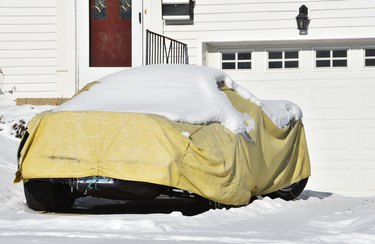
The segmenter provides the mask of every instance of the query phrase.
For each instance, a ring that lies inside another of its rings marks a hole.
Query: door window
[[[131,19],[131,9],[132,11],[131,4],[131,0],[120,0],[120,18],[125,19]]]
[[[96,19],[105,19],[106,17],[106,0],[95,0],[93,8],[93,18]]]

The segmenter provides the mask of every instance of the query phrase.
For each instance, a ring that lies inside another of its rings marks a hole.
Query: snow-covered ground
[[[19,141],[14,135],[13,125],[18,123],[21,119],[27,122],[32,115],[51,107],[22,106],[16,107],[11,104],[6,104],[0,101],[0,239],[0,243],[81,243],[164,243],[168,242],[191,243],[370,243],[375,243],[375,197],[361,198],[340,196],[334,193],[317,192],[312,189],[304,191],[298,200],[287,202],[280,199],[272,200],[268,198],[257,200],[245,207],[235,208],[228,210],[216,210],[204,211],[191,202],[184,200],[158,199],[154,201],[130,202],[124,202],[104,200],[99,201],[93,198],[77,200],[72,210],[67,213],[56,214],[39,212],[35,212],[27,208],[23,194],[22,184],[12,184],[16,166],[16,153]]]

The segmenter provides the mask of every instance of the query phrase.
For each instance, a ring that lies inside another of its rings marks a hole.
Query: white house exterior
[[[307,188],[322,191],[327,191],[356,196],[375,195],[375,0],[264,0],[195,0],[193,23],[182,25],[165,24],[162,17],[162,0],[132,0],[132,66],[142,65],[144,61],[145,30],[149,29],[188,44],[189,63],[224,68],[239,83],[263,99],[285,99],[293,101],[302,107],[312,165],[312,175]],[[0,78],[0,87],[6,90],[16,86],[15,97],[69,97],[85,84],[124,67],[90,67],[89,58],[89,0],[0,0],[0,67],[4,76]],[[298,14],[298,10],[302,4],[308,6],[310,23],[307,35],[299,35],[295,18]],[[184,0],[163,0],[164,3],[180,2]]]

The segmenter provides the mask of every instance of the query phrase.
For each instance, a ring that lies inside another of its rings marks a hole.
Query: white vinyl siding
[[[44,97],[54,96],[56,89],[57,51],[57,19],[56,0],[37,0],[33,1],[19,0],[1,0],[0,5],[0,67],[4,73],[3,84],[2,83],[3,90],[8,90],[15,87],[15,93],[18,97],[27,96]]]

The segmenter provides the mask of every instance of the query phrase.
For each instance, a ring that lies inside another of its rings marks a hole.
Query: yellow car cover
[[[260,107],[245,99],[230,89],[223,89],[236,109],[243,113],[247,113],[256,121],[255,128],[248,136],[233,133],[218,123],[199,125],[175,122],[161,116],[148,114],[109,112],[47,112],[37,115],[28,124],[29,137],[22,150],[15,182],[36,178],[75,178],[97,176],[152,183],[169,186],[189,191],[223,204],[234,205],[247,205],[251,197],[272,192],[310,176],[310,163],[302,121],[293,121],[288,127],[281,129],[275,126]]]

